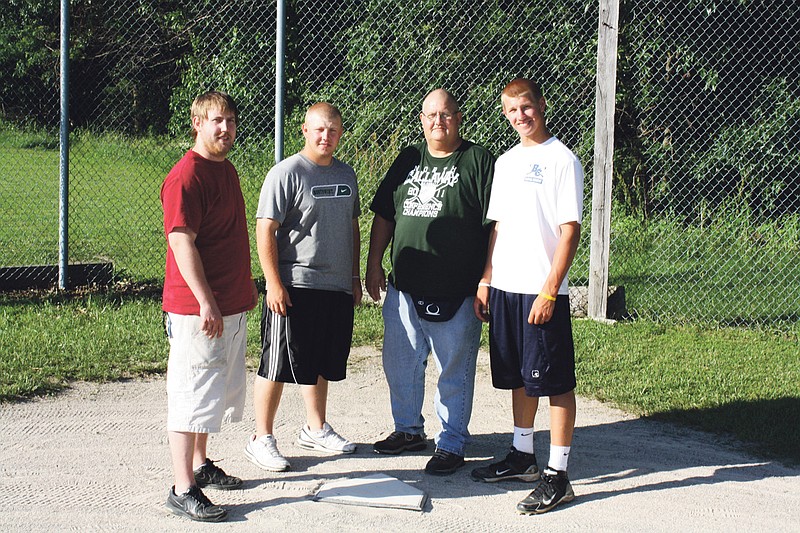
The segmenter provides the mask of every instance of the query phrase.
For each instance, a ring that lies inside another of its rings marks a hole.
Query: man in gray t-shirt
[[[271,169],[262,187],[257,214],[257,219],[271,219],[279,223],[276,234],[279,272],[283,284],[295,287],[353,292],[353,262],[359,259],[353,257],[353,224],[360,213],[356,177],[352,167],[334,158],[328,165],[319,165],[301,152],[290,157]]]
[[[360,208],[356,177],[351,167],[333,157],[342,132],[341,113],[329,103],[316,103],[308,109],[302,129],[306,141],[303,150],[274,166],[265,178],[259,201],[256,230],[258,254],[267,283],[262,312],[262,359],[254,387],[256,431],[247,444],[244,454],[259,467],[273,471],[289,470],[290,464],[280,453],[273,433],[275,417],[285,382],[300,385],[306,408],[307,423],[300,431],[297,444],[307,449],[336,454],[355,452],[356,446],[335,432],[326,419],[328,382],[344,380],[352,335],[354,306],[360,302],[362,294],[359,272],[360,240],[358,220]]]

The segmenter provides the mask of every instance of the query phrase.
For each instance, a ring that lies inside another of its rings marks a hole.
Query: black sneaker
[[[177,515],[198,521],[209,522],[218,522],[224,520],[227,516],[227,511],[224,509],[211,503],[209,499],[205,496],[198,486],[194,485],[185,493],[177,496],[174,485],[170,490],[165,506],[168,510]]]
[[[543,471],[539,483],[536,487],[530,494],[517,504],[517,511],[521,514],[542,514],[552,509],[561,502],[567,503],[573,500],[575,496],[572,488],[565,471],[556,471],[548,468]]]
[[[437,448],[432,457],[428,462],[425,468],[426,473],[434,475],[448,475],[453,473],[465,463],[464,458],[465,457]]]
[[[492,482],[514,479],[527,482],[532,482],[540,479],[540,474],[535,455],[519,451],[512,446],[510,452],[504,460],[479,468],[472,470],[471,476],[475,481]]]
[[[386,439],[376,442],[373,447],[375,452],[381,454],[397,455],[405,451],[420,451],[427,448],[426,436],[423,434],[411,434],[398,431],[393,431]]]
[[[214,464],[214,460],[206,459],[206,462],[195,470],[194,474],[197,485],[202,488],[206,487],[221,490],[230,490],[240,488],[242,484],[242,480],[237,477],[228,475],[220,468]]]

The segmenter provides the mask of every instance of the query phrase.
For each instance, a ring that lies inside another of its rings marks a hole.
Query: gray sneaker
[[[256,438],[256,435],[251,435],[244,451],[246,457],[252,462],[264,470],[278,472],[290,470],[290,463],[280,452],[277,447],[276,438],[272,435],[266,435]]]
[[[306,425],[301,430],[297,441],[297,445],[303,448],[333,454],[350,454],[356,452],[356,445],[338,434],[333,429],[326,421],[321,431],[317,432],[312,430]]]
[[[211,503],[198,486],[194,485],[186,492],[179,495],[175,493],[174,486],[170,489],[165,506],[169,511],[177,515],[197,521],[208,522],[218,522],[224,520],[227,516],[227,511],[224,509]]]

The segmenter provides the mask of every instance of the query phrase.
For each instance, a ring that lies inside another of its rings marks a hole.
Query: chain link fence
[[[796,323],[800,306],[798,191],[800,187],[800,94],[798,87],[798,9],[793,1],[621,1],[614,200],[609,284],[624,285],[630,314],[673,321],[779,325]],[[398,2],[389,0],[345,0],[334,3],[287,1],[285,155],[302,148],[300,125],[306,106],[327,99],[342,110],[346,132],[337,155],[356,169],[365,208],[388,166],[402,147],[423,138],[418,116],[424,94],[441,85],[455,94],[464,112],[463,135],[499,155],[517,142],[500,112],[499,91],[513,76],[539,79],[546,95],[550,129],[580,157],[586,171],[586,216],[581,247],[570,275],[573,284],[585,284],[588,276],[598,1],[560,0],[544,4],[495,0]],[[117,279],[138,283],[161,281],[165,250],[158,193],[163,176],[190,146],[188,109],[194,95],[211,88],[230,92],[240,105],[239,139],[230,157],[240,172],[248,213],[253,221],[260,186],[275,157],[275,1],[72,0],[69,262],[111,264]],[[0,90],[0,186],[0,266],[55,265],[58,251],[58,8],[44,2],[11,0],[11,7],[0,13],[0,70],[8,82]],[[371,216],[361,217],[364,254]],[[5,268],[0,283],[20,272]]]
[[[620,75],[618,79],[616,220],[610,257],[612,278],[627,287],[628,307],[639,315],[674,321],[710,321],[725,325],[796,326],[800,315],[800,96],[800,4],[794,1],[756,1],[628,2],[621,23]]]

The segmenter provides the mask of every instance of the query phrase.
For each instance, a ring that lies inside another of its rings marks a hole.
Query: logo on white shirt
[[[524,175],[523,178],[525,182],[529,182],[539,184],[543,183],[543,173],[544,169],[538,164],[532,164],[529,169]]]

